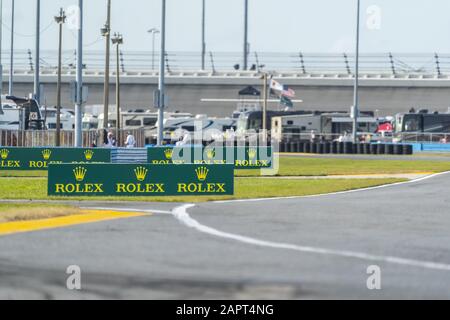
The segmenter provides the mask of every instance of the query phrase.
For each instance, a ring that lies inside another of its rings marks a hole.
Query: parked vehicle
[[[62,108],[61,107],[60,115],[61,113],[60,120],[60,130],[75,130],[75,115],[74,111]],[[46,107],[48,108],[41,107],[41,112],[48,130],[55,130],[57,127],[56,123],[57,121],[57,108],[53,107]]]
[[[169,141],[176,139],[176,135],[180,136],[180,132],[192,134],[196,131],[202,130],[203,134],[203,140],[208,141],[215,140],[219,132],[222,134],[230,130],[236,130],[236,119],[228,118],[210,118],[205,115],[198,115],[194,118],[190,117],[180,118],[169,118],[164,120],[164,140]]]
[[[313,114],[295,115],[291,115],[272,117],[271,134],[274,139],[281,141],[285,138],[296,139],[305,139],[312,132],[325,138],[332,139],[353,131],[353,120],[348,113],[343,112],[325,113],[320,113],[316,112]],[[358,119],[358,132],[363,133],[374,133],[378,127],[377,119],[369,112],[367,113],[362,113]]]
[[[397,114],[395,118],[395,132],[398,133],[450,133],[450,113],[430,113],[426,110],[422,110],[416,113],[407,113]]]
[[[42,116],[38,102],[36,100],[27,98],[21,98],[13,96],[2,96],[2,106],[3,114],[0,114],[0,129],[13,130],[41,130],[45,129],[44,120]]]

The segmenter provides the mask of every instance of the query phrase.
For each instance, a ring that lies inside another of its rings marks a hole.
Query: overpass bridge
[[[194,113],[205,113],[216,116],[229,116],[236,107],[236,102],[202,102],[202,99],[213,100],[237,99],[239,90],[250,85],[262,89],[261,70],[268,72],[282,83],[292,87],[303,102],[295,105],[296,109],[346,110],[353,104],[353,67],[354,57],[350,55],[262,54],[256,54],[250,71],[239,70],[239,55],[225,54],[212,56],[206,70],[197,70],[195,63],[196,55],[167,53],[166,63],[168,68],[167,83],[168,104],[170,109]],[[415,55],[369,54],[361,56],[361,109],[377,111],[381,116],[407,111],[411,108],[427,108],[431,110],[447,111],[450,107],[450,55]],[[122,106],[127,109],[150,108],[153,103],[153,92],[157,89],[158,73],[151,64],[151,53],[121,53],[121,82]],[[99,105],[103,103],[103,89],[104,75],[100,53],[88,53],[85,58],[84,82],[89,88],[88,105]],[[56,89],[56,57],[51,52],[43,55],[46,60],[41,71],[41,80],[44,90],[44,101],[49,105],[55,105]],[[31,92],[33,85],[33,67],[31,55],[28,59],[19,58],[14,74],[14,95],[24,96]],[[63,105],[70,108],[70,84],[75,78],[74,63],[67,59],[63,71]],[[112,72],[110,100],[114,104],[115,90],[115,74]],[[6,86],[9,76],[7,65],[2,78]]]

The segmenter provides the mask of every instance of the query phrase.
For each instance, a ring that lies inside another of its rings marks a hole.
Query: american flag
[[[286,86],[283,86],[283,91],[281,91],[281,95],[289,98],[295,98],[296,93],[295,92],[294,90]]]
[[[282,96],[290,98],[295,98],[295,94],[296,94],[294,90],[285,85],[283,85],[278,82],[274,80],[271,80],[270,87],[271,90],[279,93],[280,96]]]

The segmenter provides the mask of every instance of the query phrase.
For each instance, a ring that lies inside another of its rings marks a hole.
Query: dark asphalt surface
[[[103,222],[0,237],[0,298],[55,299],[126,299],[133,298],[156,299],[389,299],[450,299],[450,270],[444,270],[356,258],[317,252],[304,252],[261,245],[254,245],[210,234],[188,227],[171,214],[162,212],[149,216]],[[340,251],[350,251],[383,257],[389,256],[450,265],[450,202],[447,191],[450,187],[450,174],[444,174],[424,181],[371,190],[317,197],[249,202],[205,203],[188,210],[190,216],[201,224],[228,233],[236,234],[275,243],[281,243]],[[181,204],[149,203],[111,203],[84,203],[90,207],[126,208],[169,211]],[[70,265],[80,265],[82,290],[72,292],[66,288],[66,268]],[[367,269],[371,265],[378,265],[381,269],[382,289],[373,291],[366,289]]]

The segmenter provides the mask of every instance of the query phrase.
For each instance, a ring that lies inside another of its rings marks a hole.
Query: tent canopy
[[[239,91],[239,96],[261,96],[261,92],[252,86],[249,86]]]

